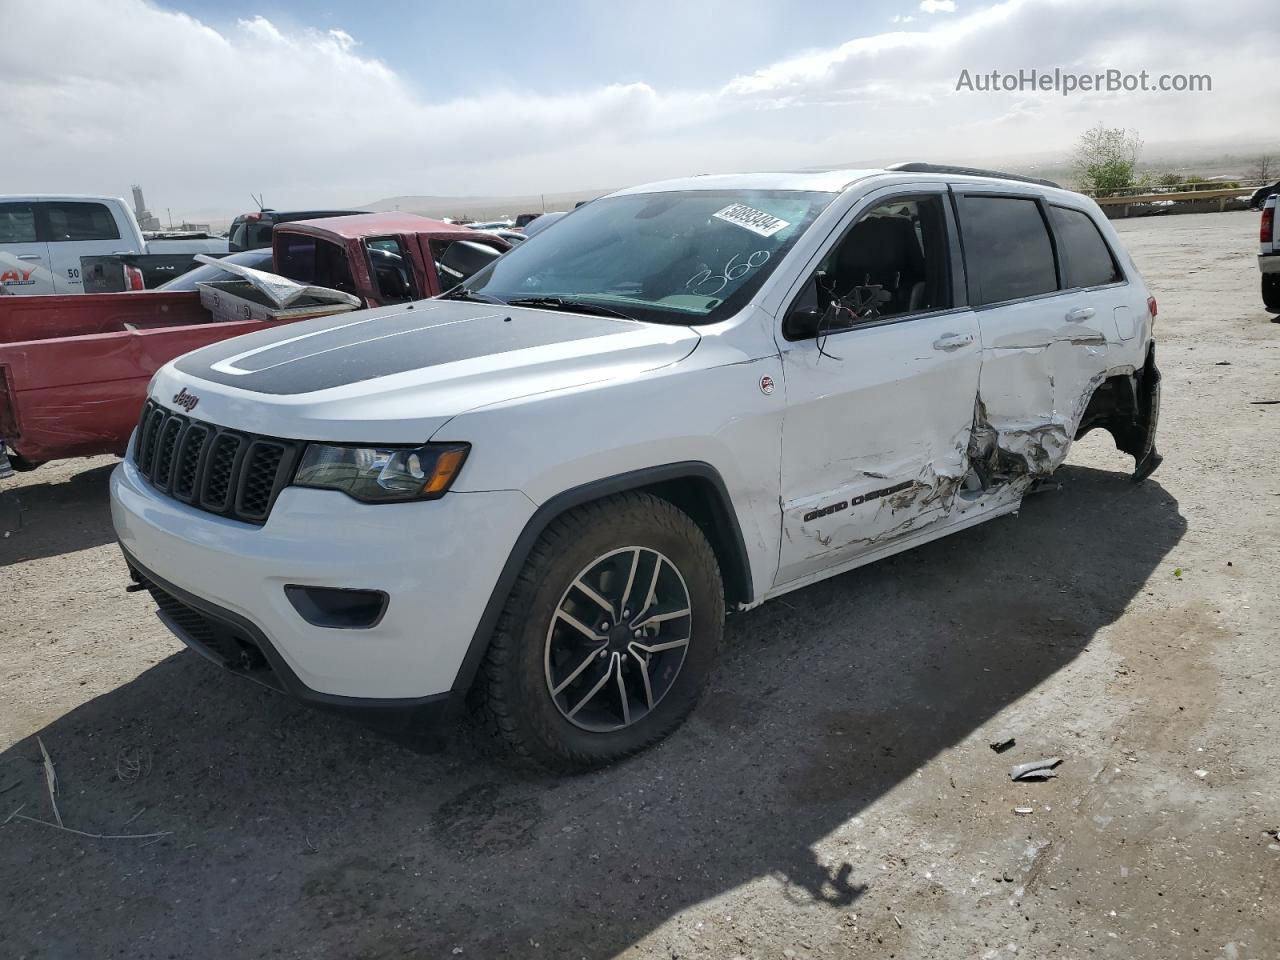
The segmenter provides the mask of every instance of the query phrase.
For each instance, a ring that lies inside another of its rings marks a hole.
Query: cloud
[[[468,95],[440,101],[375,57],[361,44],[357,20],[347,30],[286,29],[258,15],[222,31],[141,0],[43,0],[6,24],[5,54],[0,60],[0,177],[8,191],[125,193],[130,182],[142,182],[155,206],[238,207],[260,190],[274,206],[364,202],[402,194],[508,194],[604,186],[717,169],[756,169],[902,157],[970,160],[1028,150],[1068,150],[1078,131],[1098,121],[1139,128],[1147,140],[1258,134],[1256,63],[1269,62],[1263,0],[1219,0],[1212,34],[1202,29],[1202,6],[1192,0],[1141,0],[1118,7],[1107,0],[1012,0],[914,26],[906,16],[889,32],[861,36],[749,69],[702,89],[669,89],[658,76],[624,83],[594,83],[585,76],[579,89],[548,94],[516,85],[519,79],[486,71]],[[959,73],[1030,68],[1091,71],[1111,68],[1213,74],[1213,94],[1075,96],[956,93]],[[942,10],[950,0],[924,0]],[[1108,30],[1092,29],[1104,17]]]
[[[933,14],[941,12],[950,13],[956,12],[957,6],[954,0],[922,0],[918,7],[921,11],[927,14]]]

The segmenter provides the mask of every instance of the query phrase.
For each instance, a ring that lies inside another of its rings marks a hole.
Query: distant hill
[[[494,196],[476,196],[460,197],[417,195],[392,197],[353,206],[357,208],[378,212],[400,211],[435,218],[469,218],[483,220],[513,218],[519,214],[572,209],[576,203],[597,198],[613,191],[616,187],[551,193],[542,195]]]

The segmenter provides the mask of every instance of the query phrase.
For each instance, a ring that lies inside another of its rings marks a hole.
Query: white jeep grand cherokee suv
[[[156,373],[129,456],[112,475],[113,521],[135,581],[152,593],[165,623],[186,643],[220,664],[321,707],[355,712],[394,732],[421,734],[468,699],[514,753],[557,767],[582,767],[613,761],[667,736],[692,709],[715,661],[724,615],[1017,509],[1026,490],[1062,463],[1073,439],[1102,426],[1136,462],[1135,480],[1155,470],[1159,379],[1151,343],[1156,304],[1095,203],[1046,182],[925,163],[881,170],[705,176],[627,189],[582,207],[438,299],[308,321],[219,343],[174,360]]]

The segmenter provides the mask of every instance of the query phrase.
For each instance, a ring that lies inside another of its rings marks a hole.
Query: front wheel
[[[1261,292],[1264,305],[1270,312],[1280,312],[1280,273],[1262,274],[1261,283]]]
[[[516,755],[558,769],[583,769],[610,763],[643,749],[670,734],[695,706],[714,664],[722,635],[724,611],[723,587],[714,551],[693,519],[668,502],[648,494],[626,493],[580,507],[553,521],[536,544],[504,608],[479,677],[474,698],[492,733]]]

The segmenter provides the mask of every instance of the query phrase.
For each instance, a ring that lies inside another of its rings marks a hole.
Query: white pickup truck
[[[1260,225],[1259,238],[1260,244],[1258,260],[1261,277],[1261,294],[1264,305],[1271,312],[1280,313],[1280,224],[1276,215],[1277,204],[1280,200],[1280,195],[1274,193],[1264,201]]]
[[[70,195],[0,195],[0,295],[83,293],[82,258],[142,254],[226,253],[226,240],[174,240],[146,241],[131,208],[122,198]],[[141,289],[141,274],[137,273],[135,289]]]
[[[724,615],[1016,510],[1027,490],[1062,464],[1074,439],[1101,427],[1133,461],[1137,481],[1161,463],[1155,445],[1160,379],[1153,348],[1156,302],[1095,202],[1045,182],[962,168],[906,163],[882,170],[703,176],[631,188],[578,208],[438,298],[303,322],[210,345],[168,363],[156,373],[128,455],[111,476],[112,519],[130,569],[177,637],[219,664],[311,703],[417,734],[468,701],[511,752],[556,767],[587,767],[627,756],[671,732],[693,708],[715,662]]]

